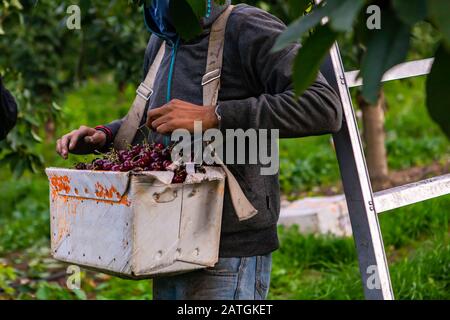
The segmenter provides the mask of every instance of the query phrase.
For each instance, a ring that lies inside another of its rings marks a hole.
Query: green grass
[[[5,167],[0,172],[0,299],[151,299],[151,281],[130,281],[91,272],[82,272],[82,290],[74,292],[67,289],[65,285],[66,277],[47,281],[48,277],[65,270],[65,266],[49,258],[49,233],[48,182],[43,172],[34,175],[28,174],[18,180],[14,179]],[[450,255],[449,233],[450,197],[446,196],[382,214],[380,220],[396,299],[450,299],[449,279]],[[339,238],[331,236],[300,235],[296,230],[280,228],[281,249],[273,254],[273,269],[269,299],[362,299],[363,295],[353,238]],[[385,90],[389,106],[386,122],[388,135],[389,164],[393,170],[415,165],[426,164],[449,157],[449,142],[430,120],[423,104],[423,79],[419,78],[412,81],[399,81],[386,84]],[[283,190],[288,194],[307,191],[313,193],[316,186],[335,186],[339,179],[339,172],[334,151],[329,136],[282,140],[280,146],[281,166],[280,177]],[[101,79],[91,81],[68,95],[62,105],[64,111],[57,130],[58,136],[83,124],[93,126],[114,120],[125,113],[133,97],[133,88],[129,87],[120,95],[110,80]],[[43,144],[38,146],[47,166],[67,166],[86,157],[71,157],[69,161],[63,161],[55,155],[53,144]]]
[[[446,196],[430,200],[405,207],[400,209],[394,210],[381,214],[380,220],[380,224],[384,239],[386,245],[394,249],[398,249],[415,243],[415,241],[436,236],[444,237],[448,235],[449,230],[450,208],[450,196]]]
[[[285,194],[289,194],[297,192],[310,190],[315,186],[328,186],[336,183],[340,178],[338,165],[331,141],[331,137],[327,135],[328,136],[311,137],[296,139],[280,140],[280,185]]]
[[[0,257],[12,251],[16,251],[30,247],[38,241],[47,240],[49,233],[48,181],[43,177],[37,179],[25,179],[18,181],[9,180],[0,182],[0,192],[1,196],[0,207]]]
[[[448,231],[450,212],[450,195],[415,205],[397,209],[383,215],[380,222],[388,258],[394,292],[397,299],[450,299],[450,242]],[[280,230],[281,249],[274,254],[270,299],[363,299],[362,284],[360,279],[353,239],[328,236],[300,235],[295,228]]]
[[[276,266],[280,263],[275,260],[275,267],[272,277],[272,282],[270,294],[270,299],[364,299],[358,267],[356,261],[337,263],[327,263],[323,261],[324,269],[306,269],[298,268],[290,270],[281,269]],[[450,245],[441,239],[425,241],[418,249],[403,259],[390,265],[391,280],[393,286],[395,299],[450,299],[450,281],[449,277],[450,255]],[[280,259],[276,255],[274,259]]]

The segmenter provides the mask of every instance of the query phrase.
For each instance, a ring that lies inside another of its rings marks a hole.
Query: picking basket
[[[58,260],[126,278],[151,278],[159,275],[179,273],[214,266],[218,258],[225,178],[224,172],[219,167],[205,167],[205,172],[188,175],[184,184],[171,184],[173,173],[168,171],[162,172],[118,172],[96,171],[50,168],[46,169],[50,184],[51,248],[53,257]]]

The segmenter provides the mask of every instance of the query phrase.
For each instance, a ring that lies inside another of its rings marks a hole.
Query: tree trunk
[[[366,159],[369,173],[372,183],[373,190],[380,190],[386,188],[389,182],[388,175],[388,170],[387,155],[385,143],[386,134],[384,128],[384,114],[386,107],[385,97],[383,91],[381,91],[376,105],[369,105],[359,94],[357,100],[362,111],[363,127],[363,138],[365,146]]]
[[[48,87],[44,89],[42,89],[42,103],[48,106],[47,115],[47,119],[46,119],[44,124],[45,136],[45,142],[48,144],[55,142],[56,126],[55,119],[51,111],[52,107],[52,89]]]
[[[55,140],[56,126],[54,120],[52,116],[51,116],[46,120],[45,125],[45,133],[46,135],[45,140],[47,144],[53,143]]]

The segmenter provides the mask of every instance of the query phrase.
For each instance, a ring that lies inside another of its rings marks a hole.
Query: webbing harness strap
[[[145,111],[146,105],[153,93],[154,82],[164,56],[165,48],[165,42],[163,42],[158,52],[156,57],[147,74],[144,81],[140,84],[136,91],[136,97],[128,113],[120,127],[120,128],[114,139],[114,148],[118,150],[124,150],[132,143],[139,127]]]
[[[223,61],[223,55],[227,22],[234,6],[230,5],[214,23],[211,29],[207,59],[206,70],[202,80],[203,92],[203,102],[204,106],[216,106],[218,100],[218,96],[220,88],[220,80]],[[219,157],[215,156],[214,159],[216,163],[221,165],[227,176],[228,181],[228,185],[233,206],[240,221],[249,219],[256,215],[258,211],[253,206],[247,198],[241,188],[235,177]]]

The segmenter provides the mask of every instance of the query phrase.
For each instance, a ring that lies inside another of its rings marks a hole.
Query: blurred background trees
[[[143,52],[149,35],[143,27],[142,16],[136,6],[120,0],[106,1],[97,1],[83,0],[79,1],[23,0],[5,0],[0,5],[0,71],[18,101],[20,109],[18,126],[0,146],[2,162],[9,164],[18,177],[27,169],[35,172],[42,164],[42,157],[33,150],[34,143],[53,143],[55,139],[55,127],[60,109],[57,103],[67,90],[74,88],[90,77],[96,77],[103,73],[112,73],[118,87],[123,90],[127,83],[137,83],[142,73]],[[73,4],[80,4],[82,28],[78,30],[71,30],[66,27],[66,20],[70,15],[66,9]]]

